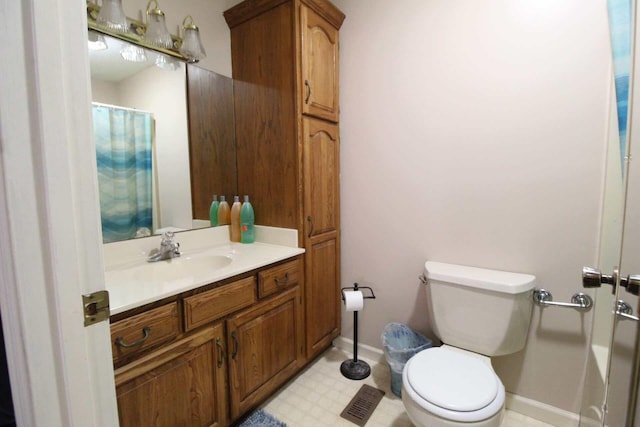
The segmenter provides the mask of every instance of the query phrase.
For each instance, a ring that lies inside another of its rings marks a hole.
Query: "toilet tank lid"
[[[472,287],[511,294],[526,292],[534,288],[535,276],[527,274],[509,272],[466,266],[430,261],[425,262],[425,272],[427,279],[430,279]]]

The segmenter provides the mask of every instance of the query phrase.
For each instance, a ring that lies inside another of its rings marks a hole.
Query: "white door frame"
[[[19,426],[118,426],[108,324],[104,322],[84,328],[81,295],[104,288],[102,252],[95,158],[91,127],[89,67],[86,40],[86,2],[81,0],[0,0],[0,168],[0,306],[17,422]]]

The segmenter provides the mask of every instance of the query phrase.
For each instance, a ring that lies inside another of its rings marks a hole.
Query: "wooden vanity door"
[[[173,427],[178,426],[201,427],[223,427],[228,425],[226,381],[226,364],[224,358],[225,344],[222,324],[211,327],[207,327],[189,337],[164,347],[115,371],[116,390],[120,427]]]
[[[335,122],[338,122],[339,111],[338,106],[338,30],[317,14],[302,3],[301,7],[302,49],[301,55],[302,67],[302,95],[303,113]]]
[[[302,307],[299,287],[297,286],[240,313],[227,321],[227,328],[229,356],[230,404],[232,421],[236,420],[241,414],[250,409],[269,396],[281,385],[301,368],[304,362],[303,352]]]
[[[304,213],[306,221],[305,238],[305,263],[306,335],[307,357],[313,358],[329,346],[332,340],[338,336],[340,331],[340,285],[339,198],[339,141],[337,125],[320,120],[304,117],[303,122],[304,141],[303,148],[304,182]]]

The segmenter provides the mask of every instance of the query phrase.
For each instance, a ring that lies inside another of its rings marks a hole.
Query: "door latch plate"
[[[107,290],[103,290],[97,292],[85,295],[82,295],[83,302],[84,322],[84,327],[109,319],[110,314],[109,299],[109,295]]]

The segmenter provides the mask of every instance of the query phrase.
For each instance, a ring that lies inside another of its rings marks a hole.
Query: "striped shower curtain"
[[[152,154],[153,117],[150,113],[93,103],[93,122],[96,147],[103,239],[105,243],[149,234],[152,229]]]
[[[623,174],[624,174],[624,158],[626,154],[627,125],[628,117],[629,93],[631,54],[632,1],[633,0],[608,0],[609,23],[613,56],[615,82],[615,86],[620,144],[621,162]]]

